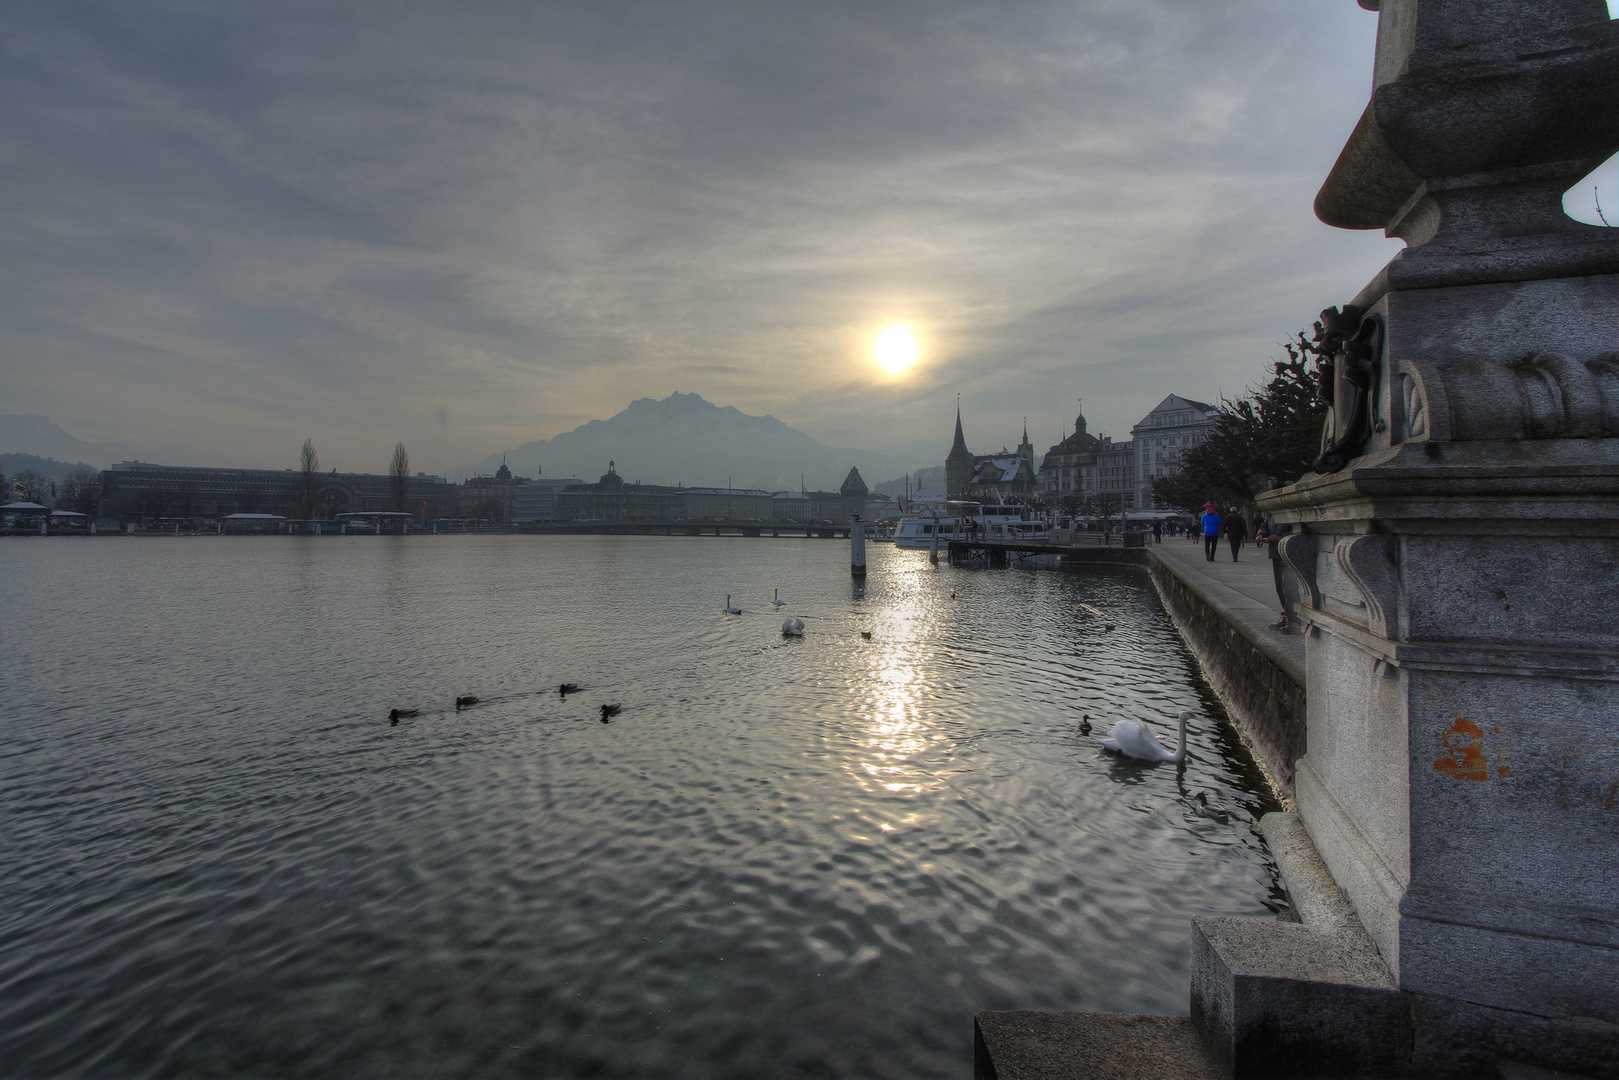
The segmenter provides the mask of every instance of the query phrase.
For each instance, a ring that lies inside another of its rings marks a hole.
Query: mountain
[[[641,398],[608,420],[594,420],[553,438],[529,443],[448,474],[452,480],[494,472],[504,459],[515,475],[532,477],[540,467],[545,477],[597,480],[614,461],[619,474],[628,481],[696,486],[734,486],[795,491],[802,481],[808,489],[837,490],[853,465],[867,476],[900,474],[917,464],[895,453],[830,447],[770,416],[754,416],[729,406],[720,408],[697,394],[674,393],[662,400]]]
[[[899,497],[925,489],[942,488],[947,484],[946,466],[940,465],[914,470],[906,475],[876,484],[871,490],[875,493]]]
[[[52,458],[22,453],[0,453],[0,471],[6,478],[13,478],[25,471],[31,471],[52,480],[65,480],[72,471],[79,468],[90,467],[87,462],[64,462]]]
[[[38,414],[0,414],[0,453],[23,454],[69,462],[83,462],[99,469],[106,468],[116,461],[138,459],[177,465],[236,466],[249,464],[232,458],[195,454],[180,448],[123,442],[96,444],[77,438],[46,417]]]
[[[51,458],[69,462],[83,461],[102,469],[111,462],[105,448],[76,438],[47,418],[36,414],[2,414],[0,418],[0,452],[31,455],[41,458]]]

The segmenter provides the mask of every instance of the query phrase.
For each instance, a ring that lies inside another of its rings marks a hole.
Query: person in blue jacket
[[[1201,521],[1204,540],[1205,556],[1207,561],[1214,561],[1218,546],[1221,533],[1222,521],[1218,506],[1211,501],[1205,505]]]

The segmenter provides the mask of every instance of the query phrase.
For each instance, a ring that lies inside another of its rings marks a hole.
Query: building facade
[[[576,478],[561,479],[539,479],[519,482],[515,490],[512,521],[516,523],[533,522],[548,522],[558,520],[558,496],[566,487],[585,483],[582,479]]]
[[[1158,505],[1152,497],[1151,483],[1155,478],[1178,474],[1182,457],[1186,451],[1207,439],[1218,422],[1219,410],[1209,404],[1170,394],[1131,430],[1136,451],[1134,499],[1137,507],[1150,508]]]
[[[1098,437],[1088,434],[1086,420],[1081,411],[1076,417],[1074,433],[1048,449],[1041,462],[1037,475],[1037,488],[1040,493],[1059,499],[1077,497],[1082,499],[1096,493],[1096,450],[1100,443]]]
[[[516,520],[516,497],[521,481],[514,478],[504,460],[493,476],[475,476],[464,481],[458,488],[458,512],[460,516],[505,523]]]
[[[970,498],[988,501],[1007,501],[1026,502],[1034,497],[1036,486],[1036,474],[1033,449],[1025,425],[1022,440],[1015,451],[1004,449],[998,454],[973,455],[966,445],[958,406],[953,443],[945,464],[948,497],[953,498]]]
[[[666,521],[678,520],[677,488],[663,486],[626,483],[616,472],[616,464],[610,461],[608,471],[595,484],[583,483],[566,486],[557,496],[557,520],[587,520],[613,522]]]
[[[103,472],[101,514],[122,519],[217,517],[235,513],[270,513],[296,519],[308,517],[331,520],[341,513],[397,512],[399,507],[389,475],[330,472],[315,474],[307,508],[303,474],[292,469],[270,470],[160,465],[126,460]],[[419,473],[409,478],[404,510],[422,517],[448,516],[456,510],[457,488],[443,477]]]
[[[1103,436],[1095,451],[1095,465],[1096,505],[1103,514],[1140,508],[1136,484],[1135,443],[1131,441],[1116,443]]]

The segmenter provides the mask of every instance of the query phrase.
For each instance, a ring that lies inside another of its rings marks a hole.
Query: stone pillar
[[[1381,228],[1409,244],[1344,310],[1324,313],[1333,409],[1316,473],[1259,501],[1299,531],[1282,542],[1285,559],[1301,580],[1307,637],[1308,753],[1296,764],[1297,807],[1307,831],[1402,990],[1412,995],[1417,1046],[1473,1038],[1482,1052],[1619,1074],[1619,491],[1619,230],[1580,225],[1562,213],[1561,194],[1619,148],[1619,31],[1601,0],[1381,0],[1374,95],[1315,203],[1322,221],[1345,228]],[[1549,1044],[1568,1036],[1602,1061],[1559,1059]]]

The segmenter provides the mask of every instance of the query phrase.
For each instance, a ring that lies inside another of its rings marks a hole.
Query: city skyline
[[[1169,384],[1210,400],[1254,382],[1279,341],[1384,262],[1396,243],[1321,226],[1307,207],[1363,101],[1375,18],[1351,5],[1146,3],[1125,8],[1036,5],[1009,12],[966,5],[721,9],[711,6],[411,9],[385,22],[362,10],[12,6],[6,14],[8,106],[0,120],[13,164],[5,177],[4,411],[44,414],[88,441],[163,440],[218,459],[280,461],[307,436],[346,459],[402,439],[426,469],[443,471],[612,413],[629,400],[684,391],[779,419],[828,443],[931,456],[940,415],[963,392],[987,435],[1028,426],[1036,444],[1056,442],[1082,394],[1094,428],[1123,436]],[[881,335],[897,323],[910,331],[918,360],[894,375],[872,356]],[[1326,69],[1300,63],[1325,39],[1346,57]]]

